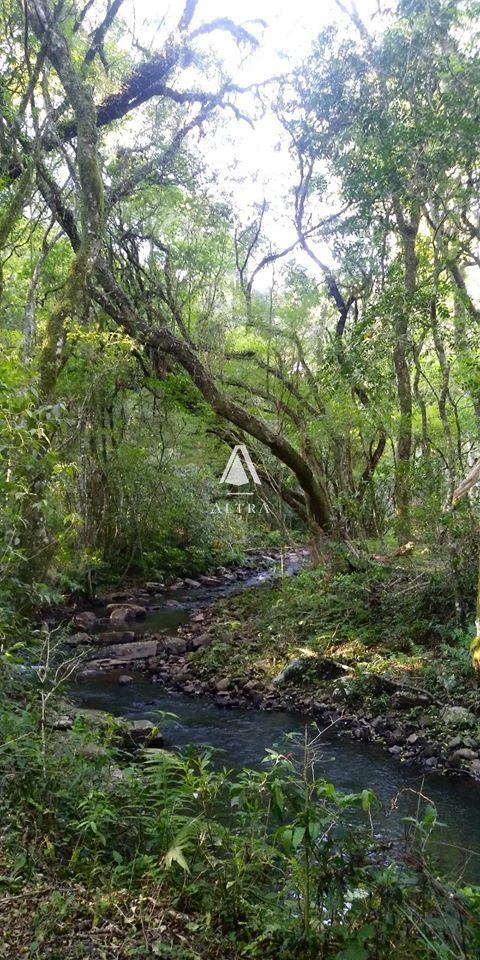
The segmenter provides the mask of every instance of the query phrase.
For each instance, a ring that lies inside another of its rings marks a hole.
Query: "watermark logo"
[[[246,445],[238,444],[233,448],[219,482],[231,488],[249,487],[245,490],[231,489],[226,490],[227,497],[248,497],[253,498],[261,485],[259,476]],[[235,502],[227,501],[222,504],[216,502],[211,513],[221,513],[225,515],[235,513],[241,517],[257,516],[270,514],[270,508],[265,500],[255,500],[243,501],[239,499]]]
[[[234,447],[226,465],[224,472],[220,480],[220,484],[226,484],[237,487],[246,485],[252,480],[255,485],[260,486],[261,484],[256,468],[251,458],[247,447],[243,444],[239,444]],[[253,490],[243,491],[233,491],[229,490],[227,495],[238,496],[249,496],[253,495]]]

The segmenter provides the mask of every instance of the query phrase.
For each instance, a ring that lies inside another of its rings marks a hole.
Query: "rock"
[[[156,655],[157,651],[157,641],[145,641],[144,640],[131,643],[115,644],[112,648],[107,648],[104,652],[104,657],[108,659],[112,659],[115,664],[120,665],[121,663],[148,658]]]
[[[177,637],[173,637],[171,638],[166,638],[164,641],[164,649],[170,653],[177,655],[181,655],[187,651],[187,642],[183,638]]]
[[[85,628],[94,627],[97,623],[97,618],[96,614],[91,611],[83,611],[76,613],[73,619],[76,626]]]
[[[124,604],[120,605],[110,604],[107,607],[107,611],[109,612],[111,621],[121,623],[133,619],[140,619],[146,616],[146,608],[138,604]]]
[[[218,691],[215,698],[215,703],[217,706],[224,707],[231,703],[229,691]]]
[[[439,757],[442,753],[442,746],[439,742],[433,741],[430,743],[425,745],[420,752],[420,758],[425,759],[435,757]]]
[[[184,581],[185,585],[193,589],[201,588],[200,587],[201,585],[199,581],[197,580],[186,577]]]
[[[192,637],[191,644],[194,650],[203,648],[207,646],[212,643],[212,637],[208,633],[204,633]]]
[[[141,719],[137,720],[123,720],[126,739],[136,745],[140,745],[152,747],[160,747],[164,745],[164,737],[158,728],[153,722],[146,719]]]
[[[169,585],[168,588],[169,591],[176,591],[180,590],[184,588],[184,581],[182,580],[178,580]]]
[[[125,771],[121,768],[117,766],[113,765],[109,767],[106,784],[110,788],[114,786],[125,779]]]
[[[194,623],[200,623],[204,621],[205,619],[205,614],[201,612],[199,612],[192,617],[191,618],[191,622]]]
[[[427,706],[431,704],[431,698],[428,694],[419,692],[412,690],[407,690],[400,690],[393,694],[392,701],[392,706],[402,709],[407,709],[422,706]]]
[[[100,633],[96,636],[95,641],[99,644],[109,645],[133,642],[135,639],[135,633],[132,631],[108,631]]]
[[[324,679],[333,679],[342,676],[349,672],[350,668],[346,665],[326,657],[309,656],[296,659],[287,664],[283,670],[272,680],[273,684],[279,685],[305,673],[310,670],[314,671],[316,675]],[[343,691],[338,690],[338,696],[343,695]]]
[[[88,743],[79,746],[77,749],[77,754],[87,759],[94,760],[107,756],[107,750],[99,744],[95,743]]]
[[[223,692],[229,690],[231,686],[231,679],[227,677],[228,678],[223,678],[216,682],[215,686],[216,692]]]
[[[449,750],[453,750],[457,749],[463,745],[463,739],[460,735],[455,737],[451,738],[447,741],[447,746]]]
[[[164,588],[164,583],[160,582],[159,582],[150,581],[145,584],[147,591],[155,593],[157,591],[162,591]]]
[[[180,608],[181,606],[180,602],[177,601],[173,599],[170,599],[165,602],[165,608],[173,609],[174,608]]]
[[[438,766],[438,762],[436,758],[432,756],[425,760],[424,766],[428,768],[434,768]]]
[[[118,680],[118,684],[121,686],[125,686],[129,685],[134,682],[134,678],[129,675],[123,674],[119,676]]]
[[[469,763],[468,768],[470,772],[475,778],[480,779],[480,759],[474,759]]]
[[[82,632],[78,632],[73,634],[66,640],[66,644],[71,647],[76,647],[91,643],[91,637],[86,633]]]
[[[478,759],[478,755],[477,752],[467,748],[462,748],[457,750],[449,757],[449,761],[454,762],[474,760]]]
[[[419,738],[418,734],[412,733],[407,738],[406,742],[410,745],[415,745],[419,742],[420,738]]]
[[[72,717],[66,715],[64,716],[57,716],[53,721],[52,725],[52,729],[58,731],[67,731],[71,729],[73,724],[73,720]]]
[[[385,736],[386,744],[390,747],[397,745],[403,745],[405,738],[402,729],[397,728],[392,732],[387,733]]]
[[[398,745],[392,745],[388,750],[389,753],[393,756],[400,756],[402,753],[402,748]]]
[[[106,712],[101,710],[77,707],[74,707],[74,719],[81,719],[89,726],[98,731],[103,730],[107,730],[110,726],[112,722],[112,716]]]
[[[475,716],[463,706],[446,706],[441,713],[440,718],[443,722],[449,726],[471,724],[475,722]]]
[[[153,674],[158,672],[165,664],[165,659],[161,656],[156,656],[151,658],[147,662],[147,668],[149,672]]]

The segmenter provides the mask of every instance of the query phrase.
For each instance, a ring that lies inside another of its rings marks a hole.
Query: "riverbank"
[[[304,736],[303,717],[316,709],[320,682],[334,696],[336,689],[358,680],[344,650],[314,644],[314,631],[327,628],[319,609],[328,595],[327,585],[292,556],[289,560],[297,575],[273,581],[272,557],[261,573],[246,570],[231,577],[153,584],[100,597],[96,608],[78,607],[62,618],[64,635],[54,627],[47,638],[59,636],[57,647],[47,646],[44,668],[10,671],[0,711],[1,747],[0,909],[3,942],[0,957],[40,957],[44,960],[127,960],[127,956],[177,957],[181,960],[312,960],[321,956],[333,960],[375,957],[379,960],[431,960],[443,954],[461,960],[475,956],[478,945],[478,895],[475,878],[464,873],[476,843],[450,830],[445,848],[458,850],[462,862],[439,860],[438,848],[428,842],[437,831],[436,793],[410,783],[393,787],[401,832],[381,828],[375,789],[387,787],[383,751],[365,744],[326,739],[327,761],[320,772],[318,742]],[[218,746],[247,739],[250,754],[225,769],[205,743],[213,742],[198,713],[203,690],[207,695],[202,717],[219,728]],[[124,701],[94,722],[84,694],[93,686],[120,694]],[[196,739],[184,727],[182,750],[177,750],[172,723],[179,698],[193,707]],[[84,700],[84,709],[69,717],[62,680],[73,670],[78,678],[70,694]],[[463,796],[466,786],[476,793],[476,784],[454,784],[462,793],[453,815],[467,825],[472,818]],[[334,754],[346,771],[359,762],[357,785],[336,781]],[[350,715],[339,702],[333,731],[361,713],[359,705]],[[289,732],[289,751],[273,747]],[[236,702],[249,707],[234,724]],[[366,753],[378,755],[378,766],[366,764]],[[389,757],[390,776],[401,767]],[[437,784],[440,811],[443,803],[442,786]],[[254,581],[257,589],[240,589]],[[294,714],[284,712],[290,700]]]
[[[468,635],[448,637],[448,623],[432,620],[432,608],[441,613],[435,586],[408,565],[396,562],[394,568],[376,567],[363,574],[342,575],[329,582],[318,571],[304,570],[293,577],[262,584],[222,600],[222,590],[233,585],[220,576],[175,584],[152,602],[152,585],[130,596],[123,594],[110,599],[109,624],[116,627],[97,634],[102,646],[86,653],[85,672],[118,669],[121,682],[129,683],[129,671],[145,672],[155,684],[193,696],[210,696],[219,708],[239,707],[252,709],[297,711],[325,726],[333,723],[341,734],[362,742],[381,742],[392,756],[427,770],[480,778],[480,699],[468,652]],[[157,633],[150,625],[158,609],[174,613],[170,628]],[[403,598],[410,600],[413,586],[417,592],[414,614],[407,617]],[[128,603],[144,605],[143,612],[125,613]],[[122,632],[115,619],[125,617]],[[236,583],[247,580],[243,570]],[[128,617],[147,617],[133,623]],[[218,591],[212,605],[211,589]]]

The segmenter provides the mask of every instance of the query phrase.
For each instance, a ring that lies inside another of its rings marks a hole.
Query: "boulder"
[[[131,684],[135,681],[134,680],[130,675],[123,674],[119,676],[118,680],[118,684],[121,686],[126,686]]]
[[[97,617],[95,613],[91,611],[81,611],[76,613],[73,619],[76,626],[82,627],[87,629],[93,627],[97,624]]]
[[[113,658],[114,662],[119,665],[124,662],[145,659],[155,656],[157,652],[157,641],[149,641],[141,640],[136,642],[116,644],[110,648],[106,648],[102,655],[107,659]],[[98,657],[98,653],[94,656]]]
[[[447,726],[461,726],[471,724],[475,722],[475,716],[467,709],[461,706],[454,706],[446,706],[441,713],[440,718]]]
[[[109,631],[100,633],[96,636],[95,641],[99,644],[106,645],[110,645],[133,642],[135,639],[135,633],[132,631]]]
[[[421,706],[426,706],[430,705],[432,701],[430,696],[428,694],[412,690],[402,689],[393,694],[392,701],[392,705],[400,709],[408,709]]]
[[[153,747],[160,747],[164,745],[164,740],[163,736],[156,725],[152,721],[145,719],[140,719],[136,720],[123,720],[126,741],[138,745]]]
[[[76,647],[91,643],[91,638],[87,633],[83,632],[76,632],[66,639],[66,644],[71,647]]]
[[[343,676],[350,671],[348,666],[327,657],[308,656],[306,657],[298,658],[290,662],[272,681],[274,685],[279,685],[302,675],[309,670],[315,671],[316,676],[326,679],[334,679]]]
[[[112,718],[111,715],[104,711],[94,709],[75,707],[74,710],[74,719],[80,718],[82,720],[90,727],[96,730],[96,731],[107,730],[112,722]]]
[[[222,692],[226,691],[230,689],[232,684],[231,679],[227,677],[228,678],[222,678],[216,682],[215,687],[217,692]]]
[[[150,592],[154,593],[158,591],[162,591],[164,588],[164,584],[161,582],[158,582],[150,581],[146,583],[146,590]]]
[[[199,612],[192,616],[191,618],[191,622],[194,623],[202,623],[205,619],[205,615],[203,612]]]
[[[106,749],[99,744],[95,743],[89,743],[78,746],[77,750],[77,754],[89,760],[96,760],[105,757],[107,753]]]
[[[165,602],[165,608],[172,609],[177,608],[181,608],[181,606],[180,602],[173,599],[170,599]]]
[[[194,650],[200,649],[206,647],[212,643],[212,638],[209,633],[204,633],[192,637],[191,644]]]
[[[478,754],[476,751],[466,748],[462,748],[453,752],[449,758],[450,762],[469,761],[478,759]]]
[[[138,604],[124,604],[120,605],[110,604],[107,607],[107,611],[109,612],[111,621],[120,623],[134,619],[140,619],[146,616],[146,611],[145,607]]]
[[[64,715],[66,716],[59,716],[55,717],[52,723],[52,729],[58,731],[67,731],[71,729],[73,724],[73,720],[71,716]]]
[[[154,656],[147,661],[147,666],[148,672],[153,674],[158,672],[161,668],[161,667],[165,666],[165,661],[164,657],[160,656]]]
[[[480,759],[474,759],[469,763],[468,767],[469,771],[476,779],[480,779]]]
[[[191,578],[186,577],[184,581],[185,585],[193,589],[201,588],[200,587],[201,585],[199,581]]]
[[[187,651],[187,642],[183,638],[177,637],[173,637],[171,638],[166,638],[164,641],[164,649],[168,652],[177,655],[181,655]]]

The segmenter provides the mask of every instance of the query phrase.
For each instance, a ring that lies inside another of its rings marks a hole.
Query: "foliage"
[[[367,816],[375,797],[367,790],[348,796],[339,794],[331,783],[312,777],[316,740],[290,744],[289,754],[271,751],[261,771],[246,770],[236,775],[214,766],[210,755],[150,750],[132,764],[118,741],[119,728],[112,719],[92,740],[92,731],[79,718],[69,736],[48,729],[47,749],[38,731],[39,717],[34,706],[25,708],[11,703],[2,711],[2,819],[8,829],[2,837],[3,888],[13,894],[20,882],[34,884],[40,875],[71,892],[59,898],[58,909],[75,924],[76,896],[80,886],[96,889],[97,910],[105,911],[109,897],[122,897],[125,886],[141,891],[146,885],[157,890],[157,899],[193,919],[188,924],[193,941],[203,944],[204,956],[306,958],[321,955],[337,960],[365,957],[433,958],[445,955],[463,958],[474,935],[467,916],[475,904],[475,890],[464,895],[440,888],[425,866],[412,869],[376,845],[368,830],[352,823],[352,811],[358,807]],[[36,936],[45,939],[44,956],[53,939],[47,916],[35,917]],[[419,849],[434,824],[435,812],[426,807],[423,821],[417,822]],[[92,742],[98,752],[88,758],[84,747]],[[69,946],[64,956],[76,956]],[[166,943],[176,938],[167,932]],[[214,938],[221,952],[215,954]]]

